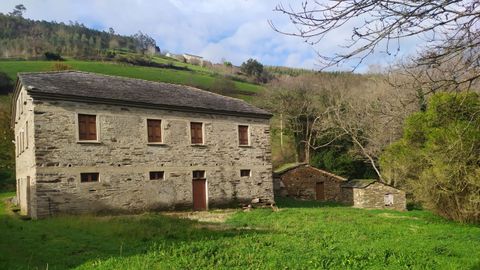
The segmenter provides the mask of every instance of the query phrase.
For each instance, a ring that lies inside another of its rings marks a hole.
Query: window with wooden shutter
[[[240,125],[238,126],[239,140],[239,145],[245,146],[249,145],[249,127],[246,125]]]
[[[197,122],[191,122],[191,143],[194,144],[203,144],[203,123]]]
[[[161,143],[162,141],[162,135],[161,124],[161,120],[159,120],[147,119],[148,138],[148,142],[151,143]]]
[[[81,182],[98,182],[99,180],[99,173],[81,173]]]
[[[92,115],[80,114],[79,113],[78,118],[78,119],[79,140],[94,141],[98,140],[97,139],[96,120],[96,115]]]

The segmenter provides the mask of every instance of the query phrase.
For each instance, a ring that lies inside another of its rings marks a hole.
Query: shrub
[[[12,79],[4,72],[0,72],[0,94],[7,94],[13,91],[13,87],[14,87]]]
[[[463,222],[480,222],[480,95],[473,93],[440,93],[433,96],[429,101],[426,111],[413,114],[406,121],[402,139],[388,147],[381,157],[380,161],[384,176],[395,182],[403,184],[412,192],[415,199],[422,203],[426,207],[447,218]]]
[[[60,54],[51,52],[45,52],[44,55],[45,55],[45,59],[49,61],[62,61],[64,60],[61,56]]]

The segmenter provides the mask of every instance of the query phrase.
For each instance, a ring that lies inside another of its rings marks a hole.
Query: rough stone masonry
[[[187,87],[80,72],[20,73],[13,101],[17,159],[17,196],[23,213],[35,218],[40,218],[64,213],[129,212],[191,208],[193,203],[192,172],[198,170],[205,171],[207,207],[213,207],[248,202],[257,198],[266,203],[273,203],[273,190],[269,122],[270,114],[236,99],[226,97]],[[78,114],[96,115],[97,140],[88,142],[80,141],[78,135]],[[152,144],[148,142],[147,129],[147,119],[162,119],[162,143]],[[203,144],[195,145],[191,143],[190,122],[203,123]],[[238,125],[248,126],[249,144],[244,146],[239,145]],[[81,173],[98,173],[98,181],[81,182]],[[163,172],[163,179],[149,180],[151,171]],[[240,170],[249,170],[249,174],[241,176]],[[175,107],[175,99],[183,105]]]

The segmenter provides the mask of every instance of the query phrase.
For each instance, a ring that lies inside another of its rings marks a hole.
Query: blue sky
[[[312,47],[299,38],[283,35],[273,31],[267,21],[272,20],[276,26],[285,30],[291,30],[293,26],[287,17],[273,10],[276,5],[280,3],[294,7],[300,7],[301,1],[289,0],[145,0],[83,0],[79,1],[67,0],[0,0],[0,12],[5,13],[10,12],[16,4],[23,3],[27,9],[25,17],[33,19],[62,22],[77,21],[99,30],[107,30],[112,26],[118,34],[131,35],[140,30],[152,36],[162,50],[177,53],[189,53],[201,55],[210,60],[216,62],[225,59],[238,65],[249,58],[255,58],[264,64],[318,69],[316,50],[324,54],[332,54],[340,50],[341,43],[350,36],[350,29],[339,30],[328,37],[322,43]],[[374,54],[357,71],[362,72],[368,70],[368,65],[379,65],[386,66],[392,59],[383,54]],[[404,46],[403,53],[413,52],[414,44],[410,43]],[[342,70],[349,70],[352,65],[348,63],[333,69]]]

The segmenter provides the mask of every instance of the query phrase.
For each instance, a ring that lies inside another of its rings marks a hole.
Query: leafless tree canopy
[[[355,68],[376,51],[380,50],[389,55],[396,55],[400,49],[400,40],[412,37],[421,38],[426,44],[421,55],[415,57],[409,64],[429,71],[423,75],[435,81],[435,74],[447,72],[448,78],[442,78],[443,81],[459,85],[470,84],[480,76],[479,70],[480,64],[480,2],[476,0],[432,0],[428,1],[408,0],[340,0],[316,1],[305,1],[298,7],[279,5],[274,10],[287,14],[297,30],[293,32],[286,32],[278,28],[271,22],[272,27],[277,31],[286,34],[300,37],[312,45],[319,44],[329,34],[333,34],[336,30],[354,25],[351,29],[351,37],[343,44],[338,44],[345,47],[345,52],[332,55],[318,54],[324,67],[329,67],[353,60],[356,64]]]

